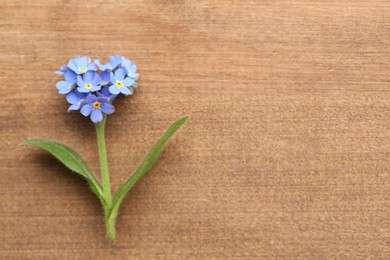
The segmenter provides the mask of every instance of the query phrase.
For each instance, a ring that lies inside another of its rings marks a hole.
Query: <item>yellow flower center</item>
[[[68,86],[68,89],[71,89],[73,85],[71,82]]]
[[[101,83],[102,85],[106,85],[108,83],[106,81],[102,81]]]
[[[95,109],[100,107],[101,105],[101,103],[97,101],[96,100],[93,104],[93,108],[95,108]]]
[[[123,86],[123,85],[122,81],[116,81],[116,86],[119,88]]]
[[[89,89],[93,87],[91,83],[87,83],[86,85],[85,83],[85,88]]]
[[[83,67],[85,68],[79,68],[79,71],[83,73],[85,73],[87,70],[87,68]]]

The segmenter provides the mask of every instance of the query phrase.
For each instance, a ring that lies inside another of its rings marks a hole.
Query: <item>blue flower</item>
[[[98,73],[90,71],[87,71],[83,76],[79,75],[78,74],[77,79],[78,91],[84,93],[92,92],[100,90],[100,85],[102,81]]]
[[[77,74],[82,74],[87,72],[88,71],[95,71],[96,69],[96,64],[91,62],[90,58],[86,56],[82,57],[77,57],[70,59],[67,66]]]
[[[103,113],[108,114],[112,114],[115,110],[114,106],[113,105],[109,103],[108,99],[105,97],[96,97],[96,96],[92,94],[86,97],[85,103],[81,109],[80,112],[86,117],[90,115],[90,118],[93,123],[97,123],[102,121],[103,119]]]
[[[109,87],[109,91],[113,94],[116,95],[120,93],[127,95],[131,95],[133,93],[133,89],[128,87],[132,86],[134,83],[134,79],[130,78],[129,77],[125,78],[126,74],[124,70],[120,68],[115,71],[115,74],[113,73],[110,74],[110,78],[111,82],[113,85]]]
[[[72,110],[78,110],[83,104],[87,96],[87,94],[85,93],[80,93],[80,92],[76,90],[66,95],[67,102],[71,104],[72,105],[68,108],[68,112],[70,112]]]
[[[109,62],[106,64],[102,65],[99,60],[96,59],[94,62],[99,68],[102,71],[107,71],[105,70],[112,71],[121,64],[122,60],[122,56],[120,55],[114,55],[116,56],[112,56],[109,58]]]
[[[132,78],[133,79],[137,79],[139,76],[138,72],[137,74],[136,71],[137,67],[136,66],[131,60],[124,58],[122,61],[121,65],[128,77]]]
[[[106,70],[107,71],[102,71],[100,75],[102,80],[101,85],[104,86],[111,84],[110,77],[110,71]]]
[[[64,80],[57,82],[56,86],[60,94],[66,94],[66,99],[69,104],[68,112],[74,110],[78,110],[85,116],[89,116],[93,123],[101,122],[104,114],[112,114],[115,110],[112,103],[119,94],[129,95],[133,94],[134,90],[137,86],[136,80],[139,76],[136,71],[137,67],[132,61],[120,55],[110,56],[108,64],[102,65],[99,60],[95,60],[91,65],[91,59],[86,56],[78,56],[69,60],[68,64],[61,66],[55,74],[64,75]]]
[[[75,86],[76,80],[76,75],[73,71],[69,70],[66,70],[64,74],[65,81],[61,81],[57,82],[56,86],[59,91],[60,94],[66,94],[70,92],[73,88]]]

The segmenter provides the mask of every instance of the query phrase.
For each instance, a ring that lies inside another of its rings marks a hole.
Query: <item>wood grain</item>
[[[390,75],[390,4],[388,0],[356,1],[299,1],[295,0],[265,1],[208,1],[162,0],[111,1],[53,0],[41,1],[1,0],[0,5],[0,78],[1,84],[0,135],[0,259],[259,259],[263,258],[342,259],[390,259]],[[107,136],[112,183],[116,189],[140,162],[148,149],[172,121],[185,114],[191,118],[167,146],[156,166],[130,193],[125,201],[118,220],[117,243],[107,243],[101,207],[83,182],[43,151],[18,146],[24,139],[38,137],[62,140],[79,151],[95,171],[99,169],[94,129],[90,122],[77,113],[66,113],[67,105],[63,96],[56,94],[55,83],[61,78],[52,73],[74,55],[85,55],[102,59],[114,54],[122,54],[136,62],[140,73],[139,88],[133,97],[116,101],[116,113],[109,117]]]

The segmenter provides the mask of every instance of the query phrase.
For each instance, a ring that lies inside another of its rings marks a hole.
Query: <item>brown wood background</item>
[[[159,0],[141,1],[90,1],[70,0],[44,1],[0,0],[0,80],[1,84],[0,123],[1,136],[0,149],[0,259],[254,259],[265,258],[360,259],[390,259],[390,243],[390,4],[389,0],[285,1],[202,1]],[[138,165],[149,148],[172,121],[185,114],[190,115],[190,119],[167,146],[156,166],[130,193],[123,204],[117,225],[117,243],[111,244],[106,240],[101,207],[84,183],[45,152],[18,146],[24,139],[36,137],[59,139],[76,148],[95,170],[99,170],[94,126],[78,113],[68,113],[66,100],[56,92],[55,83],[61,78],[53,72],[74,55],[86,55],[103,60],[114,54],[122,54],[136,62],[140,73],[139,88],[134,96],[116,101],[117,112],[108,119],[107,137],[112,184],[116,189]]]

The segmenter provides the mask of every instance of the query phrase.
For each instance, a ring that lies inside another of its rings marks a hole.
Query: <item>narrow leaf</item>
[[[67,167],[71,170],[77,173],[86,179],[91,189],[99,198],[105,207],[105,201],[104,203],[102,188],[98,180],[92,172],[79,154],[74,150],[68,146],[60,142],[46,139],[31,139],[23,142],[23,145],[33,146],[41,148],[47,151],[53,155]]]
[[[127,181],[120,186],[113,199],[112,209],[108,220],[112,228],[115,228],[115,221],[117,216],[118,210],[122,201],[128,192],[152,167],[157,160],[159,156],[160,152],[163,147],[174,133],[183,125],[188,118],[188,116],[184,116],[178,120],[173,123],[151,149],[144,159],[140,166],[137,169],[130,177]]]

